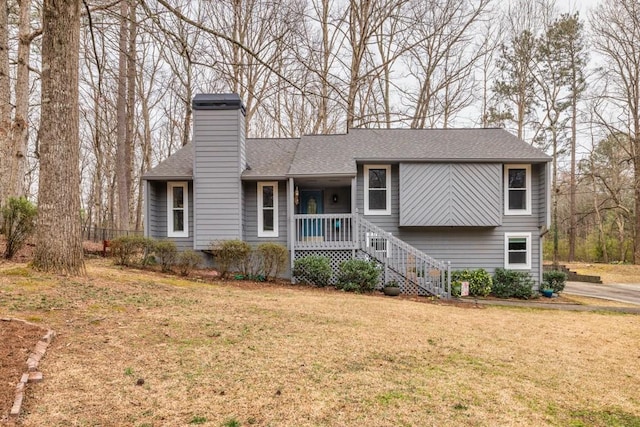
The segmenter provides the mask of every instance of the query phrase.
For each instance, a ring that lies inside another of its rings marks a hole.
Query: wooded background
[[[84,226],[140,230],[143,222],[140,175],[189,141],[192,125],[191,99],[198,92],[238,92],[246,104],[248,137],[296,137],[303,134],[342,133],[353,127],[503,127],[553,156],[553,224],[544,244],[546,259],[640,262],[640,6],[636,0],[602,0],[583,14],[564,9],[550,0],[177,0],[63,0],[0,0],[0,204],[10,196],[25,195],[38,203],[41,212],[60,198]],[[56,38],[48,51],[46,41],[61,18],[71,19],[61,36],[72,34],[77,21],[79,41]],[[77,64],[78,77],[55,62],[61,58]],[[58,96],[66,91],[73,95],[74,87],[79,93],[60,103]],[[70,173],[65,182],[54,175],[62,170]],[[65,125],[72,128],[59,135],[51,131]],[[44,227],[62,226],[50,218]],[[55,199],[43,204],[45,192]],[[54,108],[66,103],[70,109]]]

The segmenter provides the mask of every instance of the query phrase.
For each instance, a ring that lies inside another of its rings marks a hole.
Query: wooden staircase
[[[426,295],[434,295],[447,299],[451,297],[450,278],[450,264],[435,259],[358,215],[355,217],[358,247],[359,252],[369,259],[373,259],[383,267],[384,283],[394,280],[399,284],[403,294]]]

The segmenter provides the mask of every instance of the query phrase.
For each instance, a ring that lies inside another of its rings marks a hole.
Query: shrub
[[[180,274],[184,276],[188,276],[190,272],[198,267],[201,263],[202,259],[199,253],[195,251],[191,250],[187,250],[178,254],[176,264],[179,270]]]
[[[295,260],[293,274],[302,284],[308,284],[320,287],[326,286],[330,281],[333,273],[329,257],[311,255]]]
[[[567,274],[561,271],[548,271],[543,273],[543,280],[554,293],[559,293],[564,289],[567,278]]]
[[[285,267],[287,259],[287,248],[281,244],[275,243],[263,243],[258,246],[257,251],[261,259],[261,264],[263,273],[267,280],[270,278],[276,279]]]
[[[337,279],[337,288],[347,291],[360,292],[370,292],[374,290],[379,281],[380,271],[378,267],[374,261],[369,261],[354,259],[340,263]]]
[[[177,255],[177,248],[175,242],[168,240],[162,240],[157,242],[156,241],[153,249],[155,253],[157,260],[161,266],[162,272],[169,272],[176,261]]]
[[[492,279],[489,273],[483,269],[470,270],[464,269],[466,270],[456,271],[452,272],[451,281],[452,291],[452,295],[460,295],[460,290],[462,282],[469,282],[469,294],[473,296],[480,296],[485,297],[491,292],[492,286]]]
[[[493,293],[496,297],[503,298],[508,298],[512,297],[516,298],[527,299],[531,298],[533,293],[533,285],[534,283],[528,272],[522,271],[516,271],[499,268],[495,270],[493,284]]]
[[[226,277],[230,271],[234,271],[245,270],[252,251],[251,246],[246,242],[239,240],[229,240],[216,244],[212,244],[212,250],[217,261],[222,279]]]
[[[37,208],[29,201],[23,197],[18,198],[10,197],[2,210],[2,226],[0,227],[6,239],[6,246],[3,258],[10,259],[21,249],[28,237],[32,234],[35,227],[35,222],[37,214]]]
[[[120,236],[110,241],[111,254],[116,260],[116,264],[120,265],[129,266],[143,259],[145,251],[147,251],[149,247],[153,247],[153,240],[139,236]]]

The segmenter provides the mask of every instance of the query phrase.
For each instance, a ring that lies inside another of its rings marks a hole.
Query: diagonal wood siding
[[[432,164],[402,163],[400,167],[400,226],[499,226],[502,222],[502,164]]]

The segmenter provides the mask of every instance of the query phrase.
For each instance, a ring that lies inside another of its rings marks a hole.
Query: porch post
[[[359,237],[360,233],[359,226],[359,222],[357,204],[357,177],[354,176],[351,181],[351,205],[352,227],[352,237],[355,248],[352,251],[352,258],[355,258],[356,254],[356,251],[360,248],[359,243]]]
[[[295,244],[296,234],[294,212],[294,182],[293,178],[289,178],[287,185],[287,209],[288,227],[288,231],[290,255],[290,259],[291,281],[295,282],[293,274],[295,255]]]

